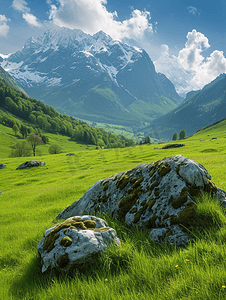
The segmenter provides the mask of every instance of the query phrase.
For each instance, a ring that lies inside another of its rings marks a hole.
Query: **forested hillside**
[[[108,133],[102,129],[94,128],[81,121],[67,115],[63,115],[57,112],[53,107],[46,105],[42,102],[29,97],[22,92],[14,88],[1,79],[0,80],[0,107],[1,111],[0,116],[0,123],[12,127],[15,123],[20,130],[22,125],[26,136],[26,131],[30,130],[6,112],[8,112],[30,123],[33,128],[39,128],[47,132],[63,134],[69,136],[72,140],[108,148],[120,147],[132,145],[133,141]]]

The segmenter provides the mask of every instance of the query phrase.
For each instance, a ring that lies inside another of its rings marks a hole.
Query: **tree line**
[[[25,139],[29,133],[29,126],[26,126],[8,114],[7,113],[8,112],[30,123],[32,128],[39,128],[47,132],[65,135],[77,142],[81,142],[87,144],[91,144],[106,148],[112,148],[130,146],[134,144],[133,140],[126,139],[107,132],[105,130],[98,128],[94,128],[82,121],[78,120],[71,116],[60,114],[52,107],[47,105],[42,102],[27,96],[27,95],[8,84],[0,78],[0,108],[6,111],[0,114],[0,123],[10,127],[14,130],[20,132]]]

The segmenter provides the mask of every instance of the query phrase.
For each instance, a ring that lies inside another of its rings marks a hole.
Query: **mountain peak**
[[[104,32],[101,30],[100,31],[93,35],[93,38],[97,40],[104,40],[108,42],[112,41],[112,38]]]
[[[0,63],[17,80],[30,96],[41,100],[66,113],[85,119],[90,116],[95,120],[103,118],[107,123],[115,122],[115,118],[123,123],[141,120],[151,120],[155,117],[174,108],[179,101],[179,97],[176,93],[173,85],[163,76],[156,73],[152,61],[145,51],[112,38],[101,30],[93,35],[87,34],[80,30],[58,27],[47,31],[36,39],[30,38],[23,49],[15,53]],[[157,109],[153,109],[153,105],[157,105]],[[173,100],[167,102],[165,99]]]

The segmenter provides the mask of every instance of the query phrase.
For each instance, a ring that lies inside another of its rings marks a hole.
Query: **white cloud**
[[[197,8],[192,6],[190,6],[187,8],[190,14],[191,12],[194,16],[197,12]]]
[[[204,58],[201,54],[204,48],[205,49],[206,49],[210,47],[208,40],[202,33],[198,32],[194,29],[192,31],[187,34],[187,41],[184,48],[183,49],[179,51],[178,59],[180,63],[184,68],[188,70],[193,68],[197,68],[202,62]]]
[[[41,27],[41,24],[38,22],[37,17],[30,13],[30,8],[28,6],[27,2],[24,0],[14,0],[12,4],[12,5],[14,9],[19,11],[22,12],[22,16],[25,21],[31,26],[37,27]]]
[[[0,36],[4,36],[6,37],[10,29],[10,28],[7,23],[7,22],[11,20],[9,19],[7,19],[5,15],[0,15]]]
[[[211,53],[209,57],[204,57],[203,51],[211,47],[207,37],[203,34],[194,29],[187,34],[187,41],[184,48],[179,51],[178,56],[170,56],[168,46],[163,44],[161,47],[161,55],[159,59],[155,62],[156,70],[165,74],[175,85],[178,92],[184,96],[188,92],[192,90],[197,90],[203,88],[207,84],[213,80],[222,73],[226,73],[226,59],[224,56],[223,51],[216,50]]]
[[[161,56],[169,56],[169,49],[168,45],[164,44],[162,44],[161,47]]]
[[[37,27],[41,27],[41,25],[37,20],[36,16],[33,15],[29,13],[23,13],[22,17],[24,18],[24,19],[29,25]]]
[[[195,86],[196,84],[197,88],[201,88],[213,80],[218,76],[223,73],[226,73],[226,59],[224,56],[223,51],[214,50],[199,67],[195,68],[194,67],[195,75],[191,80],[191,84]]]
[[[12,4],[13,8],[16,10],[23,12],[29,12],[30,10],[30,8],[26,5],[28,5],[26,1],[24,0],[14,0]]]
[[[67,27],[73,29],[75,28],[83,30],[84,32],[92,34],[102,30],[113,38],[115,39],[130,38],[141,38],[146,31],[153,32],[152,24],[150,22],[150,13],[147,11],[134,10],[132,11],[130,19],[121,22],[117,20],[117,12],[108,12],[106,8],[107,0],[58,0],[59,6],[51,5],[49,17],[53,22],[55,24],[62,27],[62,26]]]

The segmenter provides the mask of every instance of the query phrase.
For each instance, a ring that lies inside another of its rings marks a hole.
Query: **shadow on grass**
[[[11,287],[10,294],[16,299],[37,299],[34,295],[47,291],[55,284],[66,284],[70,283],[72,279],[78,279],[82,282],[87,282],[88,279],[97,280],[102,279],[103,281],[111,275],[116,277],[124,273],[129,273],[134,264],[135,259],[143,257],[157,258],[163,256],[171,256],[175,253],[182,250],[181,248],[167,243],[163,244],[152,241],[147,230],[142,230],[136,226],[132,227],[125,224],[125,222],[119,221],[110,216],[101,214],[97,216],[104,218],[110,226],[116,230],[118,236],[121,241],[121,246],[119,247],[113,244],[101,255],[97,257],[87,264],[81,265],[66,273],[62,271],[60,272],[55,270],[47,271],[44,275],[41,271],[41,267],[40,260],[37,254],[26,267],[21,275],[14,278]],[[205,230],[210,231],[212,236],[216,234],[219,229],[219,224],[211,224],[210,220],[208,215],[208,224],[212,225],[210,230],[209,226],[205,226]],[[199,229],[191,228],[196,237],[194,240],[210,237]],[[33,242],[23,246],[34,248],[36,246]],[[139,253],[144,254],[144,256],[139,256]],[[183,248],[186,249],[190,246],[188,245]],[[218,217],[214,217],[218,220]]]
[[[87,264],[83,264],[78,267],[74,267],[74,268],[67,272],[59,271],[55,269],[46,271],[44,274],[41,271],[41,265],[39,256],[34,257],[20,275],[14,277],[10,290],[10,294],[12,295],[13,299],[30,299],[28,300],[37,299],[38,294],[42,294],[42,291],[46,291],[54,285],[66,283],[66,284],[77,278],[81,281],[87,282],[88,279],[91,278],[95,280],[95,278],[102,278],[103,280],[108,276],[105,274],[111,274],[117,276],[122,272],[128,269],[129,263],[132,256],[126,252],[122,253],[116,250],[117,246],[113,246],[110,250],[105,253],[96,257],[90,262]]]

